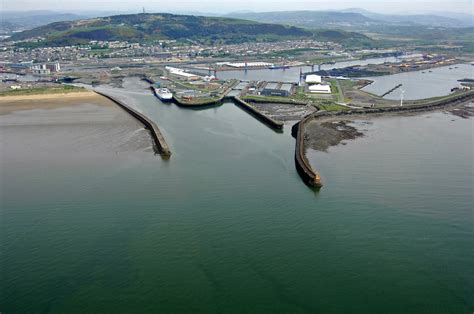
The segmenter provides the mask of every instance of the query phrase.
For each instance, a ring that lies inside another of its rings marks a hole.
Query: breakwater
[[[292,131],[294,137],[296,137],[295,154],[295,165],[298,172],[303,181],[310,186],[318,189],[322,187],[321,177],[320,177],[319,173],[314,170],[313,169],[306,158],[304,141],[305,135],[305,127],[307,122],[312,119],[312,115],[309,115],[299,122],[293,126]]]
[[[316,118],[318,117],[337,116],[345,115],[368,114],[376,114],[406,112],[419,112],[439,109],[445,107],[458,105],[470,100],[474,100],[474,91],[472,90],[467,92],[454,95],[441,99],[429,102],[412,105],[391,107],[372,108],[356,109],[347,110],[339,111],[319,111],[311,115]]]
[[[171,154],[169,147],[164,138],[156,123],[151,120],[147,117],[141,113],[133,109],[127,105],[123,102],[114,97],[104,93],[98,91],[94,91],[98,94],[109,99],[118,105],[128,113],[138,120],[140,122],[149,130],[151,134],[158,152],[163,158],[168,159],[170,158]]]
[[[283,130],[284,123],[281,121],[276,120],[269,117],[258,110],[250,104],[238,97],[234,97],[234,99],[235,103],[248,112],[254,116],[273,129],[280,131]]]

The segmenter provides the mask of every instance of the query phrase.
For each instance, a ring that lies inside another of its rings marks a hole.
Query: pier
[[[171,152],[168,145],[165,140],[161,132],[155,122],[154,122],[144,115],[136,110],[130,107],[123,102],[114,97],[98,91],[94,91],[98,94],[109,99],[118,105],[128,113],[131,115],[144,125],[146,129],[148,129],[153,139],[158,152],[164,159],[169,159],[171,155]]]

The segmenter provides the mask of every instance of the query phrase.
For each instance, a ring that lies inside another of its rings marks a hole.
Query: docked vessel
[[[162,101],[170,101],[173,99],[173,95],[171,91],[169,89],[165,88],[157,88],[153,87],[153,90],[156,96]]]

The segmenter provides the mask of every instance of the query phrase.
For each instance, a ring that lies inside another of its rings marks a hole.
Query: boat
[[[165,88],[157,88],[153,87],[153,90],[156,96],[162,101],[170,101],[173,99],[173,95],[171,91],[169,89]]]

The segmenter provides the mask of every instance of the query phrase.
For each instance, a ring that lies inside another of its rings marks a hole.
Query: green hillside
[[[45,45],[63,45],[87,43],[91,40],[109,40],[146,41],[164,39],[188,39],[204,41],[241,42],[252,40],[273,40],[285,38],[308,37],[312,36],[311,32],[300,28],[264,23],[260,23],[236,19],[213,17],[205,17],[165,14],[136,14],[132,15],[123,15],[74,21],[59,22],[50,24],[13,35],[11,39],[16,41],[43,36]]]
[[[183,40],[187,39],[205,43],[238,43],[252,41],[273,41],[291,39],[314,38],[319,40],[365,44],[371,42],[369,38],[361,34],[334,30],[324,30],[312,31],[296,27],[267,23],[262,23],[233,18],[211,17],[165,14],[132,14],[73,21],[57,22],[13,35],[10,40],[20,41],[35,38],[42,38],[40,45],[44,46],[85,44],[92,40],[104,40],[111,41],[115,40],[144,42],[163,39]]]

